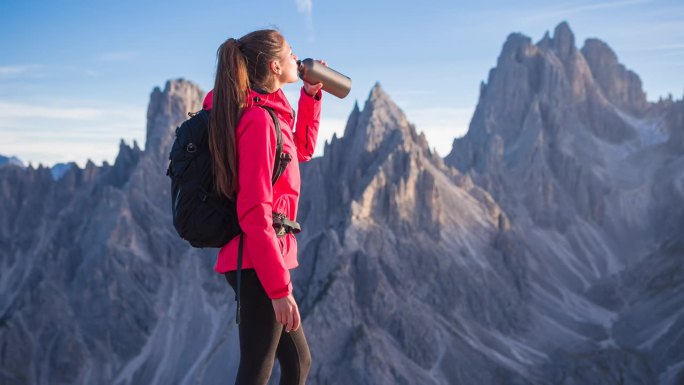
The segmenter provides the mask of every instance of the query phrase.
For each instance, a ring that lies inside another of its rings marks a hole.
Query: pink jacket
[[[320,91],[315,98],[308,95],[301,89],[296,124],[292,109],[282,90],[269,94],[260,94],[250,89],[248,107],[244,109],[236,130],[238,170],[237,203],[238,219],[244,234],[242,269],[253,267],[269,298],[276,299],[289,295],[292,290],[289,270],[298,266],[296,238],[292,233],[278,239],[272,226],[272,212],[284,213],[290,220],[296,220],[300,187],[299,162],[309,161],[313,155],[318,132],[321,108]],[[292,160],[272,187],[271,181],[276,149],[276,134],[274,124],[268,112],[255,105],[263,105],[273,109],[280,122],[282,132],[283,152],[291,154]],[[237,269],[237,251],[240,237],[236,237],[220,249],[215,266],[215,272],[223,273]],[[205,99],[203,107],[211,110],[213,92],[209,92]]]

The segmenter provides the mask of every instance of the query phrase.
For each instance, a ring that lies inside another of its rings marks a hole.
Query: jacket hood
[[[249,99],[247,102],[247,108],[255,106],[263,106],[271,108],[281,120],[287,122],[292,126],[294,119],[294,115],[293,110],[281,88],[275,92],[271,93],[262,93],[250,88]]]
[[[278,89],[276,92],[270,93],[261,92],[250,88],[249,93],[249,98],[247,102],[247,108],[254,106],[265,106],[273,109],[277,116],[284,121],[290,122],[294,118],[293,114],[293,110],[282,89]],[[210,90],[205,97],[203,104],[203,109],[207,110],[211,110],[213,105],[213,90]]]

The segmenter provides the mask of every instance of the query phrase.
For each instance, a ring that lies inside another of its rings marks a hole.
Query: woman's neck
[[[270,83],[271,84],[264,84],[260,86],[253,87],[254,90],[261,93],[269,93],[267,94],[273,93],[278,91],[282,86],[277,79],[273,79]]]

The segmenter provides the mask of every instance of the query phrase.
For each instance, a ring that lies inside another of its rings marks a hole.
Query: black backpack
[[[171,191],[173,224],[180,237],[189,242],[193,247],[200,248],[209,247],[220,248],[242,232],[238,223],[236,201],[219,195],[214,190],[212,163],[208,142],[209,110],[202,110],[198,113],[188,114],[192,117],[176,128],[176,137],[170,153],[167,174],[171,179]],[[290,161],[290,155],[282,152],[282,136],[279,121],[271,108],[259,106],[268,111],[275,124],[277,140],[275,163],[272,178],[273,185]]]

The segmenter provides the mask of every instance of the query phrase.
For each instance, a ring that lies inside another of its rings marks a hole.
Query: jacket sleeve
[[[314,97],[308,95],[302,87],[298,105],[298,112],[296,122],[296,129],[294,133],[294,140],[297,150],[297,154],[299,162],[309,161],[313,155],[316,143],[319,128],[319,124],[321,109],[321,103],[322,93],[320,89]]]
[[[292,287],[289,272],[285,266],[280,247],[272,225],[272,208],[273,192],[271,181],[276,149],[276,136],[274,124],[269,114],[261,108],[248,108],[244,112],[236,129],[238,170],[237,205],[238,220],[244,236],[243,252],[251,257],[257,276],[270,299],[283,298],[292,292]]]

